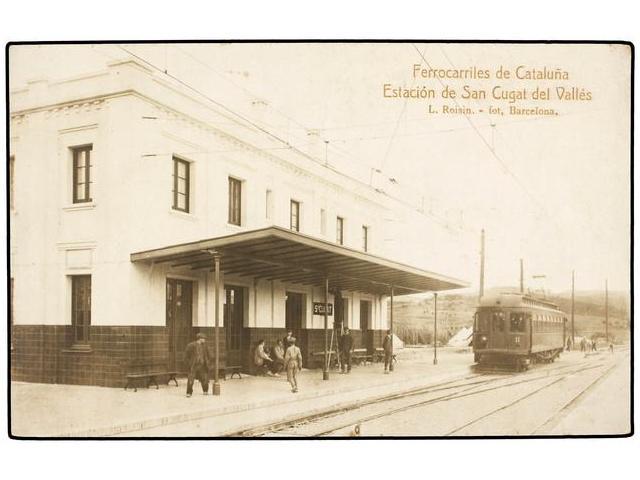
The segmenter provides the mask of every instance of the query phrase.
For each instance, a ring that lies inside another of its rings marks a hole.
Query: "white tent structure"
[[[405,343],[394,333],[393,334],[393,340],[392,338],[393,349],[396,350],[402,349],[405,347]]]
[[[472,340],[473,332],[473,327],[463,327],[454,335],[450,338],[447,345],[454,347],[466,347],[470,346]]]

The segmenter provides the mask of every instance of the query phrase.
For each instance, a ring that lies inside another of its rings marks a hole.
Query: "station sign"
[[[324,315],[325,311],[325,303],[319,302],[313,302],[313,314],[316,315]],[[333,315],[333,306],[332,302],[327,304],[328,308],[328,315],[331,316]]]

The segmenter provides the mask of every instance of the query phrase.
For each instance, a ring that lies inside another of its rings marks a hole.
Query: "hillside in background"
[[[408,296],[394,298],[394,329],[397,335],[409,344],[425,344],[432,343],[433,335],[434,307],[433,297],[425,298]],[[469,293],[438,294],[438,340],[444,343],[461,328],[473,326],[473,318],[477,304],[477,294]],[[605,335],[605,298],[604,291],[580,291],[575,293],[575,336]],[[609,332],[612,339],[617,342],[628,342],[630,321],[629,296],[628,292],[609,292]],[[556,303],[569,320],[567,327],[570,328],[571,297],[570,291],[547,295],[546,299]],[[497,291],[515,290],[513,288],[491,289]]]

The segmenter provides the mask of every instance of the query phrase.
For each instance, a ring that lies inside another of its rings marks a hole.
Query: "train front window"
[[[521,333],[526,331],[526,313],[510,313],[510,331],[513,332]]]
[[[490,324],[490,314],[484,313],[483,313],[479,315],[478,322],[478,331],[481,332],[487,332],[491,329],[489,328]]]
[[[492,315],[492,330],[495,332],[504,332],[505,328],[504,321],[504,313],[502,312],[493,312]]]

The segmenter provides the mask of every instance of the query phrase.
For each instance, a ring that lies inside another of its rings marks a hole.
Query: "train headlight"
[[[482,336],[481,339],[482,342],[486,342],[487,341],[487,337],[486,336]]]

